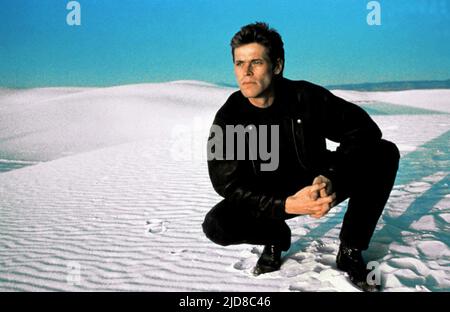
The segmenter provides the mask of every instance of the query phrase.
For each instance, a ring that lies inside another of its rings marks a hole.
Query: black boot
[[[371,271],[367,269],[366,264],[362,257],[362,251],[358,249],[345,247],[341,244],[336,260],[337,268],[347,273],[351,282],[358,288],[366,292],[376,292],[380,291],[380,286],[373,283],[367,281],[367,277]]]
[[[257,276],[261,274],[272,272],[278,270],[281,266],[281,255],[282,249],[274,245],[266,245],[252,273]]]

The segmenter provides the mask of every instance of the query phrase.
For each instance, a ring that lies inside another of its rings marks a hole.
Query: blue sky
[[[130,0],[79,0],[81,7],[81,26],[69,26],[66,22],[68,0],[0,0],[0,86],[9,87],[72,86],[102,86],[187,79],[208,81],[215,83],[234,83],[229,43],[232,36],[243,25],[256,21],[266,21],[280,32],[285,43],[286,57],[285,76],[292,79],[305,79],[322,85],[350,83],[413,80],[440,80],[450,78],[450,0],[412,0],[378,1],[381,6],[381,26],[369,26],[366,21],[368,0]]]

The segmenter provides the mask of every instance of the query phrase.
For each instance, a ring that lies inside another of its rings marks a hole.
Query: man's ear
[[[278,59],[273,71],[274,75],[278,75],[282,72],[283,66],[283,61],[282,59]]]

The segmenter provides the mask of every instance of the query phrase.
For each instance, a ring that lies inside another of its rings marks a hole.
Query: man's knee
[[[220,202],[209,211],[206,215],[202,224],[203,231],[206,237],[215,243],[223,246],[227,246],[231,244],[230,240],[227,239],[225,230],[222,224],[224,220],[220,216],[219,210],[224,207],[218,206],[226,204],[224,202]]]
[[[380,145],[380,151],[381,157],[387,162],[385,163],[395,167],[396,170],[397,168],[399,163],[400,157],[400,153],[398,147],[392,142],[382,139]]]
[[[395,177],[398,169],[400,154],[396,145],[389,141],[382,139],[377,143],[366,147],[352,154],[347,155],[347,158],[341,158],[342,166],[340,173],[336,178],[335,189],[338,195],[338,203],[351,196],[356,189],[358,193],[364,185],[360,183],[361,175],[370,180],[372,184],[384,184],[379,182],[385,181],[390,183]]]

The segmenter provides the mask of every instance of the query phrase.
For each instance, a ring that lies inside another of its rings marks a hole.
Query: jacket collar
[[[288,119],[299,118],[301,113],[299,111],[301,98],[301,94],[296,90],[294,81],[285,78],[281,78],[274,81],[275,93],[275,101],[281,104],[281,108],[284,119]],[[241,113],[245,116],[250,110],[244,106],[252,105],[247,98],[242,95],[241,91],[238,91],[239,95],[238,96],[240,104],[239,103]]]
[[[275,80],[275,95],[278,99],[282,105],[283,111],[285,117],[290,119],[298,117],[301,99],[301,95],[296,89],[293,81],[285,78]]]

